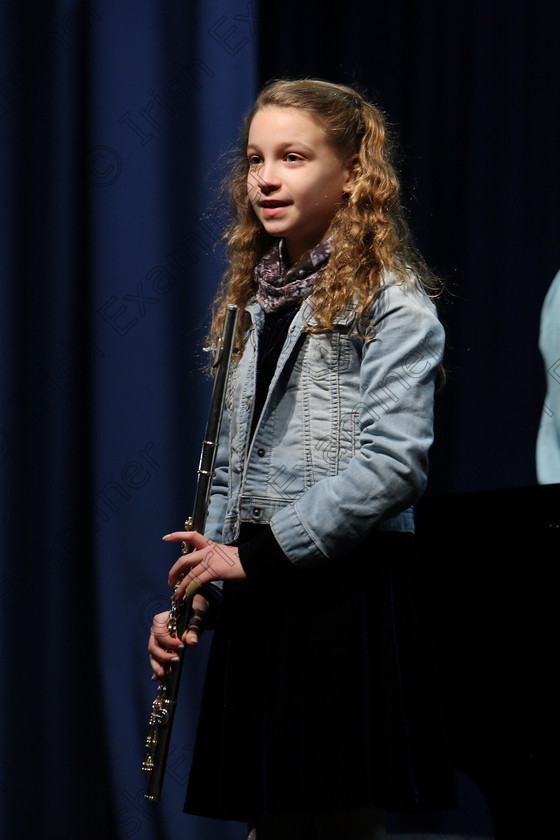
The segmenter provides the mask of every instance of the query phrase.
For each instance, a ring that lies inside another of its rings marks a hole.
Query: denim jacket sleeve
[[[297,565],[314,565],[353,549],[385,519],[399,513],[415,502],[425,487],[428,463],[428,452],[433,439],[433,411],[434,381],[443,356],[444,332],[431,301],[418,291],[394,283],[383,286],[372,307],[370,326],[374,339],[364,341],[360,371],[359,445],[348,466],[336,475],[322,478],[293,503],[276,512],[270,523],[275,537],[285,554]]]

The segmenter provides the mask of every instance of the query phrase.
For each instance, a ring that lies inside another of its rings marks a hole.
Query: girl
[[[263,89],[245,123],[239,159],[230,184],[233,218],[228,237],[229,268],[215,305],[211,339],[219,336],[227,303],[238,304],[241,316],[205,535],[176,531],[163,539],[189,542],[194,550],[170,569],[171,586],[187,571],[174,597],[204,585],[195,598],[197,615],[182,641],[166,633],[166,612],[155,617],[148,649],[156,680],[185,644],[195,644],[219,582],[225,582],[210,657],[185,810],[196,815],[247,821],[255,840],[318,838],[365,840],[383,837],[385,810],[451,807],[452,790],[435,686],[418,619],[413,554],[413,504],[424,488],[431,442],[434,381],[442,358],[444,334],[429,296],[436,284],[412,247],[399,199],[399,184],[388,157],[385,126],[379,112],[351,88],[315,80],[275,81]]]

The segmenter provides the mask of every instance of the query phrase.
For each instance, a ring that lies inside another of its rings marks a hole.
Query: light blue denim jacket
[[[258,339],[265,317],[257,302],[250,303],[245,312],[245,347],[241,358],[231,370],[205,534],[211,539],[228,544],[236,540],[242,522],[270,524],[277,541],[290,560],[301,567],[312,566],[354,549],[374,528],[410,532],[414,530],[412,505],[424,489],[427,475],[428,453],[433,437],[433,407],[434,379],[443,355],[444,332],[431,301],[418,290],[386,282],[372,304],[367,332],[375,337],[367,341],[357,333],[351,312],[338,320],[332,333],[316,334],[303,331],[306,323],[312,323],[310,300],[305,301],[290,326],[253,439],[249,442],[255,385]]]

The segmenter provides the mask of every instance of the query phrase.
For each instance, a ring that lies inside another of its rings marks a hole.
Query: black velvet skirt
[[[432,660],[412,535],[378,532],[355,552],[289,579],[289,584],[267,586],[246,581],[224,583],[224,596],[210,654],[196,742],[185,805],[186,813],[246,822],[273,814],[323,813],[357,807],[403,810],[450,808],[455,806],[453,779],[434,664]]]

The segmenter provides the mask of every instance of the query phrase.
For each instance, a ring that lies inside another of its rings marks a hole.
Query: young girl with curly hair
[[[165,630],[167,613],[155,617],[149,647],[154,679],[159,679],[185,644],[196,644],[209,605],[217,615],[185,808],[188,813],[248,822],[251,839],[372,840],[383,837],[386,810],[434,809],[453,805],[453,789],[435,680],[420,621],[414,549],[413,505],[425,486],[433,426],[434,385],[443,355],[444,333],[432,302],[438,284],[412,245],[399,196],[399,184],[389,156],[385,122],[377,109],[351,88],[317,80],[275,81],[264,88],[244,123],[239,156],[230,178],[232,222],[228,232],[228,269],[214,305],[211,340],[220,335],[227,304],[236,304],[241,312],[205,533],[174,532],[163,539],[188,542],[194,551],[180,557],[169,573],[178,598],[200,585],[193,604],[201,616],[179,640]]]

